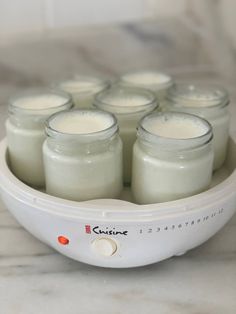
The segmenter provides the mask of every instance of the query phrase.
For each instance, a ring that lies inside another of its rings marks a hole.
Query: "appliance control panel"
[[[209,238],[220,229],[235,211],[235,200],[231,202],[218,204],[198,211],[190,210],[181,215],[176,215],[172,217],[167,216],[163,218],[150,221],[136,222],[130,220],[124,223],[117,221],[117,224],[113,221],[108,222],[100,221],[77,221],[69,220],[66,224],[64,219],[58,226],[57,230],[54,229],[54,246],[62,253],[77,260],[88,263],[93,265],[115,267],[122,265],[122,267],[127,267],[131,265],[141,265],[164,259],[174,255],[179,255],[196,246],[202,243]],[[136,258],[140,255],[140,260]],[[57,244],[55,244],[55,235],[56,239]]]

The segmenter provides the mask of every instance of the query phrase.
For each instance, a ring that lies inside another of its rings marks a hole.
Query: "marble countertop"
[[[169,314],[232,314],[236,312],[236,243],[236,216],[214,237],[201,246],[180,257],[176,257],[150,266],[134,269],[106,269],[89,266],[69,259],[59,254],[32,236],[19,225],[0,201],[0,314],[44,314],[61,313],[116,314],[158,313]],[[68,34],[47,34],[40,38],[25,39],[9,46],[0,47],[0,139],[4,136],[4,124],[7,114],[6,105],[8,97],[19,90],[32,86],[44,86],[74,72],[89,74],[98,74],[114,77],[120,73],[128,70],[146,68],[165,69],[177,78],[184,79],[194,78],[203,81],[215,81],[223,83],[230,91],[232,100],[236,99],[234,90],[236,61],[231,58],[231,72],[221,73],[223,65],[219,63],[220,57],[214,54],[208,41],[203,39],[199,34],[192,33],[181,21],[171,20],[172,21],[151,22],[135,25],[114,26],[106,28],[72,31]],[[235,132],[236,113],[233,100],[230,109],[232,114],[231,131]]]

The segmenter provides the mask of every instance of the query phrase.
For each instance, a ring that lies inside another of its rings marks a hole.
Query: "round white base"
[[[6,142],[2,141],[0,145],[0,190],[2,198],[7,207],[16,218],[29,232],[61,253],[76,260],[96,266],[121,268],[141,266],[157,262],[173,256],[180,255],[206,241],[222,228],[235,212],[236,206],[236,171],[234,170],[236,161],[236,143],[231,137],[227,161],[224,168],[214,175],[213,186],[207,191],[191,197],[175,201],[157,204],[139,205],[123,200],[96,200],[84,202],[74,202],[50,196],[26,185],[17,179],[11,172],[8,166]],[[123,199],[129,199],[129,193],[125,190]]]

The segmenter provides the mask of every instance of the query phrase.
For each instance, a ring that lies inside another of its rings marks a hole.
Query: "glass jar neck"
[[[153,149],[157,149],[159,151],[167,152],[171,152],[175,153],[183,151],[190,151],[198,148],[208,143],[212,140],[213,136],[212,132],[212,128],[209,122],[197,116],[186,113],[168,112],[160,113],[156,113],[147,115],[139,122],[139,128],[138,126],[137,136],[139,140],[149,147],[153,147]],[[164,135],[159,135],[158,131],[150,131],[150,127],[155,129],[155,125],[158,125],[159,122],[165,130],[171,128],[172,135],[169,130],[166,134],[164,130]],[[175,136],[175,129],[177,133],[180,126],[184,130],[190,126],[190,131],[184,131],[184,136],[183,134]],[[176,127],[172,126],[176,123],[178,123]],[[168,124],[170,120],[173,124]]]
[[[46,119],[49,117],[47,116],[27,115],[23,115],[11,113],[9,113],[9,119],[12,124],[20,128],[29,129],[44,129]]]
[[[169,110],[174,111],[192,114],[197,115],[201,117],[203,117],[207,119],[212,119],[220,117],[228,112],[227,108],[228,104],[220,106],[206,107],[190,107],[181,105],[177,103],[172,102],[168,102],[167,108],[168,106],[169,108]]]
[[[9,119],[11,123],[17,126],[22,128],[31,129],[35,128],[36,129],[40,129],[45,127],[45,123],[48,118],[49,117],[59,111],[70,110],[73,106],[71,102],[70,102],[62,106],[43,110],[43,114],[39,112],[35,113],[23,111],[22,113],[19,109],[16,110],[9,108]]]
[[[118,124],[115,116],[107,112],[96,110],[73,110],[71,111],[65,111],[54,114],[46,121],[46,133],[48,138],[48,142],[51,143],[53,147],[57,147],[58,149],[67,151],[82,150],[80,151],[91,150],[94,146],[96,151],[101,145],[101,147],[108,145],[113,138],[118,132]]]
[[[144,115],[158,108],[159,104],[155,95],[152,91],[146,90],[142,88],[134,88],[126,87],[116,86],[97,94],[95,97],[94,103],[93,105],[98,109],[106,111],[114,114],[117,116],[122,117],[136,116]]]
[[[138,87],[148,89],[156,93],[161,92],[159,93],[163,92],[173,85],[173,79],[168,75],[160,72],[150,71],[143,71],[139,72],[133,72],[127,73],[120,77],[119,82],[124,86],[134,87]]]
[[[101,153],[108,150],[108,149],[112,149],[111,146],[117,142],[118,141],[119,141],[118,131],[116,131],[112,136],[108,138],[102,139],[98,137],[86,142],[87,141],[82,141],[79,139],[72,138],[68,138],[66,139],[68,140],[49,137],[47,139],[47,143],[49,147],[49,148],[58,153],[68,154],[73,155],[88,155],[97,153]]]
[[[77,75],[70,79],[62,81],[57,84],[57,88],[71,94],[75,95],[75,94],[87,96],[85,95],[94,95],[109,87],[110,85],[109,81],[103,78],[96,77],[82,76]]]
[[[16,97],[10,99],[8,107],[9,119],[11,123],[19,127],[30,129],[34,128],[39,129],[44,127],[45,122],[49,117],[57,112],[71,109],[73,106],[71,97],[67,94],[63,92],[59,92],[46,89],[34,89],[22,93]],[[48,104],[47,101],[49,100],[54,102]]]
[[[179,83],[181,84],[176,84],[169,88],[166,96],[170,106],[171,106],[171,109],[180,111],[181,109],[190,112],[204,112],[208,115],[212,115],[215,112],[220,112],[229,105],[229,97],[227,91],[223,88],[216,85],[194,84],[189,84]]]
[[[191,148],[192,149],[181,149],[169,150],[164,147],[161,147],[152,143],[146,141],[142,138],[138,138],[137,141],[138,144],[141,148],[144,151],[149,155],[157,157],[163,160],[174,160],[178,159],[182,160],[187,159],[195,159],[202,154],[206,152],[210,151],[212,145],[212,141],[211,139],[206,143],[200,146]]]

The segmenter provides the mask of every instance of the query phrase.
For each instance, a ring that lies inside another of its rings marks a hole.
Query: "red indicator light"
[[[63,236],[58,236],[58,242],[63,245],[68,245],[69,243],[69,239]]]

